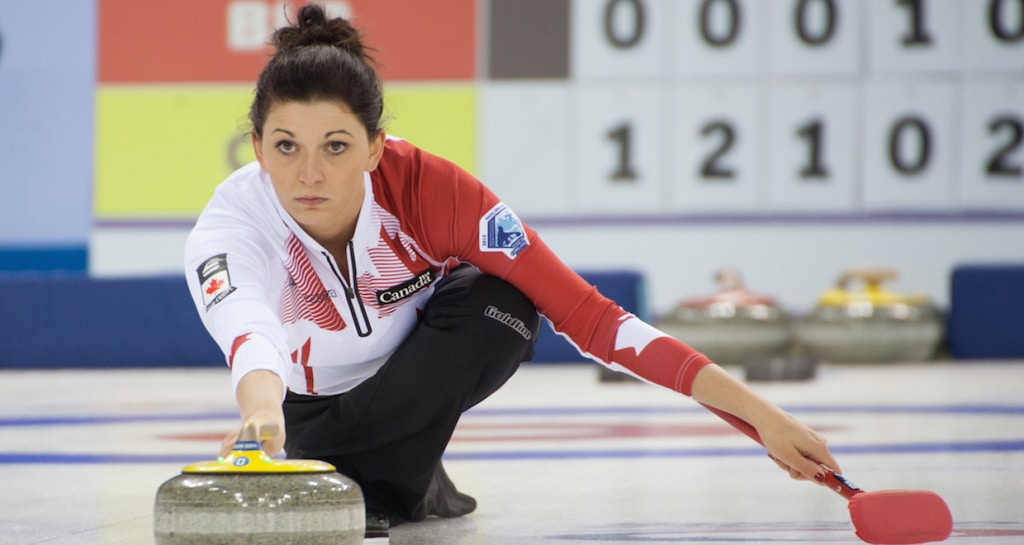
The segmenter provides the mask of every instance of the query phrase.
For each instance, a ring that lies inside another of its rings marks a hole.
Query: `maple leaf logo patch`
[[[210,282],[208,287],[206,288],[205,292],[208,296],[214,294],[224,285],[224,281],[218,278],[213,278]]]
[[[231,285],[226,254],[219,254],[209,258],[197,268],[197,272],[203,295],[204,302],[207,312],[214,305],[220,302],[237,289]]]

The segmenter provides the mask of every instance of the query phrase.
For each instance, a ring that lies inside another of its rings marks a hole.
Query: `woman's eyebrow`
[[[351,132],[345,129],[339,129],[335,130],[329,131],[324,134],[324,138],[328,138],[334,134],[343,134],[353,136]],[[288,130],[281,128],[276,128],[271,132],[283,132],[289,136],[294,138],[294,133]]]

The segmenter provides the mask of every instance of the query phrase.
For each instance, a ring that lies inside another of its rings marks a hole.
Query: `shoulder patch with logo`
[[[504,252],[509,258],[514,258],[524,249],[529,246],[529,241],[521,221],[509,207],[503,203],[499,202],[481,218],[479,227],[480,245],[480,251],[497,252]]]
[[[237,289],[231,285],[227,262],[226,254],[220,254],[212,257],[203,262],[197,269],[198,276],[201,287],[204,303],[207,310],[221,301]]]

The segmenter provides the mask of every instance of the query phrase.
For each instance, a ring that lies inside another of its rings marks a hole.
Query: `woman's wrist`
[[[247,421],[253,418],[272,418],[277,421],[277,415],[282,411],[281,407],[280,394],[283,388],[282,380],[274,373],[266,370],[255,370],[242,377],[236,390],[236,398],[240,414],[243,421]]]
[[[693,384],[693,398],[697,401],[733,415],[745,421],[757,429],[770,424],[788,416],[784,411],[765,399],[719,366],[714,364],[705,366],[697,375]]]

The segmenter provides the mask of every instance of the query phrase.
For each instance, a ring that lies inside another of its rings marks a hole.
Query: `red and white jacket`
[[[454,164],[400,140],[388,139],[378,168],[365,176],[365,197],[347,256],[350,277],[342,278],[331,254],[304,232],[282,207],[265,172],[255,162],[238,170],[221,184],[200,216],[186,243],[185,270],[190,290],[205,326],[226,355],[235,385],[248,372],[262,368],[278,374],[289,390],[311,396],[344,393],[375,373],[411,332],[436,282],[459,263],[471,263],[484,272],[504,279],[526,294],[557,332],[569,339],[585,356],[648,381],[688,395],[695,375],[710,360],[693,349],[646,324],[605,297],[561,262],[548,246],[482,183]]]

